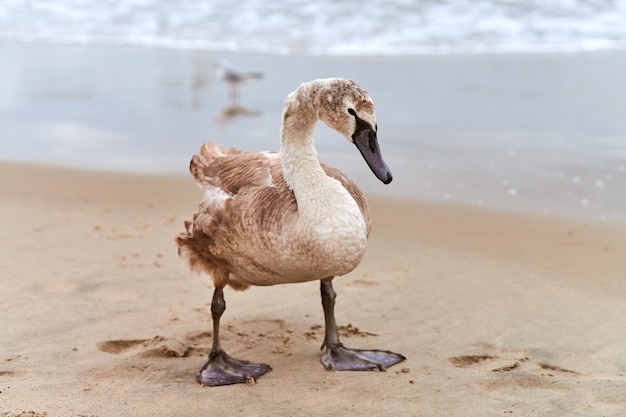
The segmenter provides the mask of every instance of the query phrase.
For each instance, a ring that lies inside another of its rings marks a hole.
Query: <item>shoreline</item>
[[[603,216],[597,217],[591,217],[579,214],[553,212],[525,207],[514,208],[510,207],[491,207],[481,204],[445,199],[438,200],[430,198],[423,198],[416,196],[405,196],[399,195],[395,192],[385,192],[385,188],[378,188],[375,192],[366,183],[363,188],[368,199],[380,200],[389,199],[400,204],[417,205],[447,208],[452,210],[469,211],[516,216],[531,219],[564,221],[613,226],[620,228],[626,227],[626,217],[616,217],[609,220]],[[189,172],[138,172],[115,170],[104,168],[89,168],[70,166],[61,163],[28,161],[8,160],[0,158],[0,175],[4,172],[10,173],[15,169],[33,169],[37,171],[53,170],[60,173],[64,172],[68,174],[95,176],[123,177],[150,180],[160,179],[182,183],[186,182],[195,186]],[[357,184],[360,188],[362,184]]]
[[[369,193],[396,197],[620,222],[626,223],[626,149],[623,144],[626,129],[621,112],[626,93],[619,70],[626,62],[626,52],[539,56],[512,55],[487,56],[326,57],[234,54],[127,47],[0,44],[0,52],[7,58],[0,70],[0,111],[0,153],[5,159],[38,161],[100,170],[185,173],[189,158],[206,140],[253,151],[278,149],[283,98],[300,83],[313,78],[340,77],[355,79],[371,93],[377,108],[380,148],[396,179],[386,188],[371,180],[371,172],[356,160],[353,147],[320,124],[315,135],[320,160],[337,167]],[[229,114],[226,85],[213,74],[210,63],[222,60],[232,61],[242,68],[265,72],[265,79],[243,86],[241,101],[247,115]]]
[[[411,58],[420,57],[431,58],[447,56],[458,57],[505,56],[509,55],[534,56],[561,56],[622,53],[626,53],[626,46],[591,49],[579,48],[580,49],[568,48],[561,50],[553,49],[539,50],[535,49],[521,50],[485,50],[468,49],[464,51],[443,50],[436,52],[412,52],[388,54],[350,54],[346,51],[331,53],[300,53],[296,52],[256,51],[202,48],[189,47],[189,48],[161,45],[118,43],[83,43],[59,41],[31,40],[15,40],[1,40],[0,44],[45,46],[58,47],[83,47],[106,48],[141,49],[157,50],[175,52],[204,53],[218,55],[247,56],[260,56],[269,57],[273,56],[303,58],[360,59]]]

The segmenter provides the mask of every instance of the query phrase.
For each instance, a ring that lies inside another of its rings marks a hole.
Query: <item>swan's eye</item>
[[[348,113],[352,115],[352,116],[356,116],[356,111],[355,113],[354,109],[350,108],[348,109]]]

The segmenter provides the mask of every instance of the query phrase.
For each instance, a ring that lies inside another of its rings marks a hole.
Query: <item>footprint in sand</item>
[[[563,377],[571,379],[579,373],[546,363],[538,359],[534,352],[527,350],[517,350],[491,349],[487,348],[478,354],[461,355],[449,358],[449,362],[455,367],[469,370],[477,373],[474,385],[478,390],[492,397],[498,397],[502,399],[510,399],[516,396],[519,389],[536,390],[537,396],[547,399],[556,392],[565,388],[562,383]]]
[[[608,373],[588,374],[556,363],[559,357],[543,351],[528,349],[500,349],[490,346],[480,346],[480,353],[457,356],[448,359],[452,366],[476,373],[475,387],[481,392],[491,397],[496,397],[502,400],[515,402],[522,398],[519,390],[528,390],[533,400],[556,409],[583,416],[626,416],[626,405],[623,394],[616,382],[620,380],[622,384],[626,381],[623,374]],[[572,355],[560,356],[563,361],[588,365],[595,361],[591,358],[573,358]]]
[[[189,364],[183,358],[194,356],[208,356],[212,335],[208,332],[199,332],[189,334],[180,338],[167,338],[159,335],[149,339],[119,339],[103,341],[96,344],[97,348],[104,353],[119,356],[125,360],[112,362],[113,366],[103,366],[90,370],[87,374],[90,379],[97,381],[105,379],[110,380],[131,378],[146,384],[167,382],[185,382],[189,380],[190,370]],[[172,357],[181,359],[177,361],[171,361]]]
[[[256,319],[252,320],[243,320],[235,324],[230,324],[226,326],[227,333],[225,336],[225,340],[231,337],[235,338],[237,343],[244,346],[249,350],[259,345],[259,340],[266,340],[265,344],[269,343],[272,347],[271,352],[277,354],[282,354],[291,355],[291,348],[294,342],[294,331],[290,329],[285,329],[286,321],[278,319]]]
[[[183,338],[168,338],[161,336],[156,336],[150,339],[124,339],[104,341],[97,343],[97,347],[100,351],[111,354],[120,355],[126,357],[163,358],[183,357],[204,355],[208,354],[211,338],[211,333],[206,332],[188,334]]]
[[[20,378],[26,376],[31,372],[25,370],[15,369],[9,369],[11,368],[23,366],[22,360],[27,360],[29,357],[24,357],[20,355],[15,355],[17,356],[6,358],[0,361],[0,379],[9,378]],[[2,417],[1,413],[0,417]]]
[[[212,332],[205,331],[190,333],[184,336],[170,338],[162,336],[157,336],[147,339],[119,339],[103,341],[96,344],[100,351],[129,358],[133,357],[148,358],[175,358],[195,356],[205,356],[209,354],[212,341]],[[279,342],[275,350],[277,354],[285,352],[287,346],[291,344],[291,330],[284,330],[284,320],[254,320],[250,321],[242,321],[236,325],[230,324],[225,327],[223,340],[236,339],[237,343],[252,349],[260,338],[274,339]]]
[[[21,377],[27,374],[26,373],[25,371],[16,371],[2,370],[4,371],[0,371],[0,378],[4,378]]]
[[[15,412],[0,412],[0,417],[49,417],[49,414],[46,412],[38,412],[30,410],[25,410],[27,411]]]
[[[449,362],[456,367],[482,372],[484,377],[478,382],[478,386],[487,391],[491,391],[513,387],[530,387],[546,389],[556,389],[560,380],[575,378],[580,376],[579,372],[548,363],[534,355],[531,350],[500,350],[500,351],[488,354],[463,355],[449,358]]]
[[[181,337],[170,338],[161,336],[157,336],[147,339],[118,339],[104,341],[97,343],[97,348],[103,352],[128,358],[176,358],[208,355],[212,342],[212,332],[194,332]],[[235,324],[225,325],[223,337],[225,341],[232,340],[236,344],[250,349],[259,345],[259,340],[265,340],[264,344],[271,347],[271,353],[291,355],[291,348],[295,345],[300,345],[300,341],[295,339],[310,340],[323,339],[323,327],[319,325],[311,326],[310,331],[298,333],[286,328],[284,320],[257,319],[241,321]],[[338,331],[342,337],[369,337],[378,335],[360,329],[355,326],[349,324],[338,326]]]
[[[378,336],[377,334],[359,329],[359,328],[350,323],[347,325],[339,325],[337,328],[339,335],[346,338],[353,337],[363,337]],[[322,340],[324,337],[324,326],[317,324],[312,325],[308,331],[303,332],[303,336],[308,340]]]

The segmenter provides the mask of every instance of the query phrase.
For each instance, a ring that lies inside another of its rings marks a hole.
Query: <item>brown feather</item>
[[[221,190],[227,197],[222,206],[216,207],[202,203],[191,221],[185,222],[185,231],[176,237],[180,256],[187,258],[191,269],[197,272],[205,272],[212,276],[216,287],[222,287],[227,284],[237,289],[246,289],[251,278],[243,276],[247,270],[254,270],[261,274],[281,276],[286,271],[273,271],[272,266],[262,263],[249,253],[250,240],[261,247],[254,248],[260,253],[268,253],[279,259],[286,253],[314,256],[318,249],[307,244],[305,239],[284,239],[284,247],[276,247],[276,237],[285,235],[298,220],[298,211],[296,199],[284,180],[279,153],[271,155],[244,152],[236,149],[225,150],[210,141],[202,147],[199,154],[192,157],[190,170],[197,184],[205,190]],[[340,182],[355,200],[365,220],[368,235],[370,230],[370,217],[365,197],[354,183],[347,178],[337,169],[322,164],[325,173]],[[302,272],[294,270],[294,274]],[[237,262],[230,261],[237,258]]]

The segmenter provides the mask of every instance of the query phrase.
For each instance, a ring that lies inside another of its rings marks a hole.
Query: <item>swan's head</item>
[[[313,106],[316,110],[318,118],[330,127],[342,134],[347,140],[355,144],[371,170],[385,185],[393,181],[391,172],[383,160],[377,140],[377,122],[373,102],[368,93],[352,80],[336,79],[327,79],[325,80],[317,80],[311,83],[313,90],[318,90],[312,94]]]

